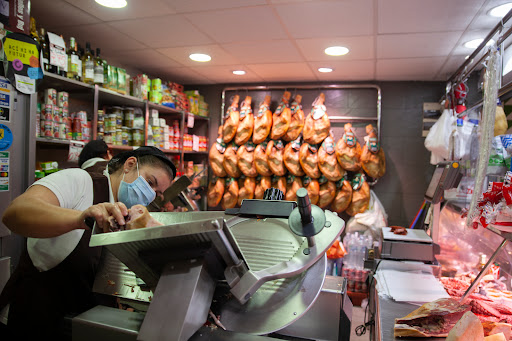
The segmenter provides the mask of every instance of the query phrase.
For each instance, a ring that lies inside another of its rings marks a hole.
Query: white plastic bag
[[[471,140],[473,131],[474,123],[467,121],[469,120],[464,120],[461,127],[458,126],[454,134],[454,160],[467,160],[470,158]]]
[[[373,190],[370,190],[370,201],[368,209],[364,213],[359,213],[354,216],[347,221],[346,234],[350,233],[359,232],[362,234],[370,234],[376,239],[379,235],[377,228],[384,227],[388,226],[387,215],[383,206],[376,195]]]
[[[426,149],[432,152],[431,163],[436,165],[439,161],[451,159],[451,152],[453,149],[453,142],[451,138],[455,131],[456,125],[456,119],[451,109],[445,109],[439,119],[431,128],[425,140],[425,145]]]

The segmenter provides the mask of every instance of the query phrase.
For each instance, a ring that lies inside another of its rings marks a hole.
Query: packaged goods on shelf
[[[174,91],[174,94],[168,82],[164,82],[163,84],[162,82],[162,93],[161,104],[168,107],[174,108],[176,107],[175,102],[175,97],[176,91]]]
[[[140,74],[134,77],[133,78],[133,96],[139,98],[143,100],[148,100],[148,85],[149,79],[147,75],[143,74]]]
[[[57,93],[56,89],[50,88],[44,90],[44,104],[58,105],[57,104]]]
[[[117,68],[117,92],[121,94],[126,95],[127,93],[127,77],[126,70],[121,68]]]
[[[57,105],[62,108],[66,108],[66,110],[69,106],[69,93],[67,92],[63,91],[57,93]]]
[[[151,109],[150,112],[150,118],[159,118],[159,111],[155,109]]]
[[[36,137],[42,136],[41,135],[41,103],[37,103],[36,122]]]

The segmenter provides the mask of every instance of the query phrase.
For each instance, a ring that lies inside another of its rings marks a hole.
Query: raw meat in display
[[[254,197],[255,190],[256,186],[256,178],[246,177],[242,177],[238,179],[239,192],[238,197],[238,206],[241,206],[242,200],[245,199],[253,199]]]
[[[251,142],[247,143],[247,144],[240,146],[237,152],[237,156],[238,160],[237,163],[238,167],[243,174],[248,177],[257,177],[258,173],[255,166],[254,155],[255,145]]]
[[[296,201],[297,199],[296,193],[298,189],[302,188],[302,181],[300,177],[297,177],[293,175],[289,174],[287,177],[287,187],[286,191],[285,200],[290,201]]]
[[[254,116],[253,144],[259,144],[266,140],[270,133],[272,126],[272,113],[270,110],[271,96],[267,95],[264,101],[260,105],[258,112]]]
[[[353,191],[352,196],[352,200],[349,206],[346,211],[346,213],[353,217],[356,214],[365,212],[368,208],[370,200],[370,189],[368,184],[365,180],[363,175],[359,173],[354,178],[352,181],[352,185]]]
[[[220,177],[225,177],[227,173],[225,171],[223,165],[224,153],[226,148],[226,144],[222,141],[222,127],[219,127],[219,137],[215,143],[214,142],[209,152],[209,161],[210,167],[214,175]]]
[[[268,164],[268,156],[266,151],[268,143],[264,141],[260,144],[256,146],[254,153],[254,162],[257,173],[263,176],[269,176],[273,175],[273,174]]]
[[[508,315],[512,315],[512,308],[509,307],[505,305],[493,302],[488,302],[488,304],[502,314]]]
[[[300,149],[301,145],[300,141],[301,137],[299,136],[297,139],[289,143],[285,146],[283,158],[284,164],[287,169],[292,175],[297,176],[302,176],[305,174],[300,163]]]
[[[303,130],[305,117],[301,104],[302,97],[301,95],[297,95],[292,103],[290,108],[291,112],[291,120],[290,125],[285,135],[283,136],[283,140],[288,141],[292,141],[298,138],[302,131]]]
[[[275,175],[271,177],[271,187],[276,188],[282,191],[283,195],[283,197],[285,197],[287,188],[287,182],[286,177],[282,176],[277,176]]]
[[[237,155],[238,147],[236,144],[232,143],[226,147],[226,149],[224,153],[223,166],[228,176],[232,177],[237,178],[242,174],[238,166],[238,157]]]
[[[367,140],[362,150],[360,159],[362,168],[370,177],[374,178],[378,178],[382,177],[385,173],[386,169],[385,159],[385,155],[383,150],[380,146],[378,140],[376,131],[371,124],[366,126],[366,131],[368,135],[365,139]]]
[[[208,189],[207,196],[208,206],[211,207],[215,207],[219,205],[224,193],[225,187],[225,179],[216,177],[213,177],[209,184]]]
[[[509,340],[511,336],[511,329],[512,325],[505,323],[483,321],[482,324],[484,332],[484,336],[495,335],[493,334],[503,333],[507,341],[508,340]]]
[[[240,119],[240,114],[238,110],[239,96],[235,95],[229,108],[228,109],[224,118],[223,131],[223,139],[225,143],[229,143],[235,136],[237,131]]]
[[[135,205],[128,209],[128,214],[125,218],[125,225],[119,225],[112,215],[108,220],[110,225],[110,231],[129,230],[150,227],[159,226],[163,226],[163,224],[159,222],[151,216],[149,212],[145,206],[141,205]]]
[[[350,203],[352,198],[352,187],[350,182],[346,180],[342,179],[336,183],[337,191],[336,195],[331,205],[331,209],[335,212],[340,213],[346,210]]]
[[[326,108],[324,104],[325,96],[322,92],[316,99],[313,104],[312,112],[306,117],[304,126],[303,131],[303,137],[304,141],[310,144],[320,144],[329,134],[331,127],[329,118],[326,112]]]
[[[251,103],[251,97],[248,95],[242,103],[239,116],[240,117],[240,121],[238,125],[236,134],[235,139],[235,143],[238,145],[242,145],[249,141],[252,135],[254,126],[254,117],[252,112]]]
[[[476,315],[470,311],[467,311],[453,327],[448,334],[446,341],[482,341],[484,337],[484,332],[482,324]]]
[[[289,107],[289,102],[291,94],[287,91],[285,91],[282,98],[280,103],[273,115],[272,120],[272,126],[270,134],[271,139],[275,140],[279,139],[284,136],[288,129],[290,125],[291,119],[291,111]]]
[[[256,186],[254,199],[263,199],[265,190],[271,187],[271,177],[269,176],[258,176],[256,179]]]
[[[492,316],[499,318],[501,318],[501,313],[490,305],[489,302],[485,302],[478,300],[472,300],[470,301],[471,309],[475,314],[487,315]]]
[[[317,204],[320,208],[325,208],[334,200],[336,193],[336,186],[334,182],[330,181],[329,181],[323,176],[322,175],[319,179],[320,188],[319,193],[319,200]]]
[[[501,319],[494,316],[485,315],[479,314],[475,314],[480,320],[482,323],[485,322],[500,322]]]
[[[335,145],[332,133],[323,141],[318,151],[318,167],[320,171],[329,181],[333,181],[335,182],[341,179],[346,173],[346,171],[342,169],[337,160],[335,152]]]
[[[360,159],[361,153],[361,148],[359,143],[355,135],[352,130],[352,125],[348,122],[344,127],[345,132],[342,138],[337,142],[336,147],[336,153],[338,161],[342,168],[349,171],[358,171],[361,167]]]
[[[319,198],[320,186],[317,179],[313,179],[308,176],[304,176],[302,179],[304,189],[305,188],[306,188],[311,204],[316,205],[318,202]]]
[[[222,199],[222,207],[224,210],[230,208],[234,208],[237,204],[237,203],[239,192],[238,182],[233,178],[227,178],[226,181],[226,187],[225,192]]]
[[[444,298],[427,303],[423,305],[406,316],[402,318],[395,319],[394,334],[395,337],[446,337],[449,332],[465,313],[470,310],[470,305],[461,304],[456,300],[449,298]]]
[[[318,165],[318,145],[311,145],[307,143],[303,143],[300,148],[299,155],[299,161],[305,174],[310,177],[315,179],[319,178],[321,174]]]
[[[282,176],[286,174],[286,169],[284,165],[283,159],[284,153],[284,146],[283,141],[279,140],[276,141],[270,140],[267,146],[266,152],[268,159],[268,163],[269,167],[273,174],[278,176]]]

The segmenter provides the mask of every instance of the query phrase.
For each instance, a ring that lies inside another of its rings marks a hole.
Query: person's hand
[[[85,224],[85,218],[94,218],[98,227],[104,232],[109,232],[111,228],[110,220],[113,219],[120,225],[125,225],[125,221],[124,217],[128,215],[128,210],[126,206],[121,202],[113,203],[103,203],[94,205],[84,210],[80,216],[80,224],[81,228],[86,229],[90,228]]]

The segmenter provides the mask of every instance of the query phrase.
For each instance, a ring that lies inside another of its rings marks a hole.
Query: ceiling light
[[[318,71],[322,73],[328,73],[333,71],[333,69],[331,68],[325,67],[321,67],[317,69],[319,70]]]
[[[512,3],[506,3],[501,5],[500,5],[491,9],[488,13],[488,15],[495,17],[502,18],[512,9]]]
[[[341,56],[347,54],[349,51],[349,49],[343,46],[333,46],[326,48],[324,52],[328,55],[333,56]]]
[[[241,70],[236,70],[232,71],[233,74],[238,75],[245,75],[246,73],[245,71]]]
[[[103,6],[111,8],[123,8],[127,6],[127,1],[125,0],[95,0],[97,3]]]
[[[475,49],[482,43],[484,39],[480,38],[478,38],[464,43],[464,47],[468,48]],[[494,44],[494,39],[493,41],[492,39],[488,41],[486,45],[487,46]]]
[[[469,57],[469,56],[470,55],[465,56],[464,60],[465,59],[466,61]]]
[[[192,53],[194,54],[190,54],[189,58],[194,61],[201,62],[207,62],[211,60],[211,58],[209,55],[200,53]]]

